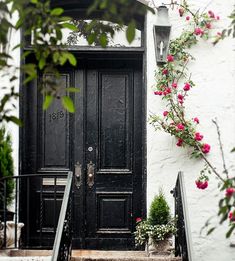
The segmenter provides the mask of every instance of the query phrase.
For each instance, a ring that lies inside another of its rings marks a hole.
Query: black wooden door
[[[133,233],[135,228],[135,219],[145,214],[145,184],[143,176],[144,170],[144,153],[143,148],[144,136],[143,132],[144,112],[144,95],[142,83],[142,64],[141,59],[112,59],[80,59],[77,69],[68,68],[61,71],[61,80],[60,84],[65,91],[65,87],[74,86],[80,88],[80,93],[71,96],[74,101],[76,108],[75,114],[70,115],[60,106],[60,101],[56,101],[45,113],[41,111],[41,102],[38,102],[37,113],[32,107],[28,113],[33,124],[26,125],[26,129],[36,125],[37,148],[35,154],[31,155],[32,151],[26,149],[27,164],[33,161],[37,162],[32,167],[36,172],[57,173],[64,173],[68,170],[72,170],[79,175],[74,190],[74,212],[73,217],[74,227],[73,232],[74,248],[99,249],[134,249]],[[45,195],[45,211],[44,221],[50,218],[50,204],[52,196],[48,191]],[[33,118],[37,114],[37,121]]]

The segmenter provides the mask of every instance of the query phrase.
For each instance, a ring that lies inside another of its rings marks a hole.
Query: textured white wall
[[[157,192],[159,187],[163,187],[166,196],[173,209],[173,199],[169,192],[174,186],[179,169],[184,172],[189,215],[191,227],[195,261],[220,261],[235,260],[235,248],[229,247],[230,241],[225,239],[226,224],[219,227],[211,236],[206,236],[205,232],[200,235],[200,231],[208,218],[214,216],[216,221],[218,198],[217,181],[215,177],[211,175],[208,189],[203,191],[196,188],[194,182],[203,166],[203,163],[199,160],[190,160],[187,149],[179,148],[175,145],[176,140],[167,134],[160,131],[156,132],[150,125],[147,125],[147,202],[149,207],[152,199]],[[199,44],[191,49],[192,55],[197,59],[190,63],[189,69],[192,74],[192,79],[196,85],[190,92],[190,96],[185,104],[189,119],[197,116],[200,120],[200,124],[197,129],[203,133],[205,141],[211,144],[211,151],[208,157],[220,171],[222,166],[219,150],[216,130],[211,120],[216,117],[220,126],[228,167],[234,163],[234,155],[229,152],[235,145],[235,64],[234,39],[228,38],[218,43],[215,47],[208,41],[200,40]],[[152,88],[155,82],[154,77],[154,72],[156,68],[154,56],[154,42],[152,32],[152,27],[156,19],[154,15],[149,14],[147,18],[147,88],[148,92],[147,97],[148,113],[155,112],[161,114],[165,110],[164,103],[159,97],[154,95]],[[233,8],[234,0],[219,1],[192,0],[187,2],[189,2],[191,7],[202,10],[207,6],[207,10],[212,10],[221,17],[220,22],[216,23],[212,31],[214,35],[219,31],[226,27],[230,22],[227,17]],[[172,26],[172,39],[178,36],[186,23],[185,18],[180,18],[176,9],[174,10],[169,10]]]

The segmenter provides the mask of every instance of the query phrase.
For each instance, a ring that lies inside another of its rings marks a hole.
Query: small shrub
[[[171,216],[170,213],[170,209],[168,204],[162,191],[160,190],[158,195],[155,196],[151,204],[150,208],[148,222],[149,220],[150,225],[163,225],[167,224],[170,220]]]
[[[14,174],[14,168],[12,154],[12,144],[11,137],[6,131],[5,127],[1,127],[0,130],[0,178],[6,177],[15,175]],[[9,179],[6,184],[7,184],[6,188],[6,192],[7,204],[10,204],[12,200],[12,195],[14,188],[14,181],[10,179]],[[3,198],[4,197],[0,197],[0,209],[4,208],[3,207]],[[1,186],[1,195],[3,196],[3,184],[0,184]]]

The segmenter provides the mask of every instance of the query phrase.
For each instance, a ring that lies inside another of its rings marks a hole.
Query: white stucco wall
[[[152,199],[157,192],[159,187],[163,188],[166,196],[173,209],[174,200],[169,192],[174,186],[179,169],[184,172],[189,216],[191,227],[193,247],[194,249],[194,260],[199,261],[220,261],[235,260],[235,248],[229,247],[230,241],[225,239],[225,233],[227,230],[227,224],[218,227],[216,231],[209,236],[204,233],[200,234],[200,231],[209,217],[214,216],[216,220],[218,208],[218,203],[219,195],[217,187],[217,179],[211,174],[208,190],[198,190],[194,183],[199,174],[199,172],[203,167],[203,162],[199,160],[190,160],[187,149],[176,147],[176,139],[160,131],[156,132],[151,126],[147,124],[147,203],[149,208]],[[192,74],[192,79],[196,85],[190,92],[189,97],[185,103],[187,113],[189,118],[197,117],[201,120],[197,130],[204,134],[204,140],[211,145],[211,151],[208,157],[219,170],[223,169],[220,155],[216,130],[211,120],[216,117],[220,126],[226,157],[227,165],[230,166],[234,163],[234,155],[229,152],[235,145],[235,64],[234,39],[228,38],[214,46],[208,41],[200,40],[199,44],[192,48],[191,53],[197,59],[189,64],[189,70]],[[159,96],[154,96],[152,87],[155,83],[154,76],[154,71],[156,68],[152,27],[156,19],[155,15],[149,14],[147,18],[147,44],[147,113],[157,112],[160,116],[165,109],[164,103]],[[220,21],[216,23],[212,31],[214,35],[227,26],[230,22],[227,16],[230,14],[235,2],[231,0],[220,1],[190,0],[189,3],[191,8],[203,10],[207,5],[207,10],[211,10],[221,17]],[[185,17],[181,19],[176,8],[173,10],[169,9],[169,13],[172,25],[172,39],[178,36],[186,23]],[[157,0],[155,4],[159,4]]]

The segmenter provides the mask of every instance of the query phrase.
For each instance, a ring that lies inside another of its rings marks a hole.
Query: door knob
[[[94,176],[95,166],[92,162],[91,160],[89,164],[87,164],[87,183],[90,189],[91,187],[92,189],[92,187],[94,184]]]
[[[81,165],[78,161],[75,165],[75,184],[78,189],[79,189],[82,183],[82,174]]]

